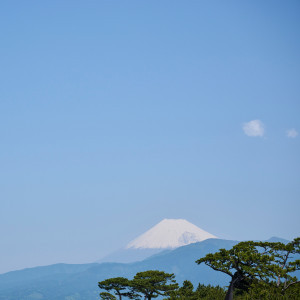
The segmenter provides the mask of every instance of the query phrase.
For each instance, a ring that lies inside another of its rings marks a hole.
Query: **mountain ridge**
[[[76,265],[58,264],[41,267],[32,268],[0,274],[0,300],[31,300],[40,299],[45,300],[49,299],[54,300],[93,300],[99,297],[98,281],[113,277],[123,277],[132,278],[137,272],[155,269],[175,274],[177,282],[181,285],[184,280],[190,280],[196,287],[198,283],[224,286],[228,285],[230,278],[223,273],[214,271],[204,264],[199,266],[194,262],[208,253],[213,253],[217,251],[221,248],[229,249],[240,241],[217,239],[213,238],[198,243],[194,243],[171,250],[167,250],[154,255],[142,261],[124,264],[125,263],[96,263]],[[299,277],[299,273],[294,274]]]

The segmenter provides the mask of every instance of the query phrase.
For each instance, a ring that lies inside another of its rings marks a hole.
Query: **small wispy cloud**
[[[298,136],[298,131],[297,133],[296,129],[293,128],[286,131],[286,136],[289,138],[294,138]]]
[[[265,132],[264,125],[260,120],[254,120],[247,122],[243,124],[243,129],[244,133],[248,136],[255,137],[261,137],[263,136]]]

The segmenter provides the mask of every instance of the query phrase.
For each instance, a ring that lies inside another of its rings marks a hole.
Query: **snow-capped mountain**
[[[140,261],[159,253],[162,251],[169,251],[179,247],[198,242],[211,238],[215,238],[217,237],[205,231],[193,224],[183,219],[165,219],[132,241],[124,248],[116,251],[98,260],[97,262],[119,262],[126,263]]]
[[[179,247],[187,245],[193,243],[202,241],[211,238],[215,238],[217,237],[205,231],[193,224],[183,219],[164,219],[156,225],[129,243],[126,247],[126,249],[170,249]]]

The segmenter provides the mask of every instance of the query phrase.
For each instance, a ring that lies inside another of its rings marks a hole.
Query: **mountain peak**
[[[184,219],[164,219],[153,227],[129,243],[125,248],[142,249],[158,249],[175,248],[193,243],[202,241],[209,238],[215,238],[217,237],[205,231],[193,224]]]

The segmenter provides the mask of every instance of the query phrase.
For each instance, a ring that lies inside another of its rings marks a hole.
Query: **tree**
[[[281,287],[283,293],[290,287],[295,284],[300,283],[300,282],[296,277],[292,277],[290,274],[300,269],[300,259],[294,260],[295,255],[300,254],[300,238],[298,237],[286,245],[282,243],[278,243],[274,246],[275,254],[275,261],[278,266],[277,275],[277,284],[276,282],[277,287]],[[283,280],[283,282],[280,281]]]
[[[100,293],[100,296],[101,300],[116,300],[116,297],[113,295],[107,292],[104,292]]]
[[[178,288],[178,284],[176,283],[174,274],[169,274],[162,271],[152,270],[141,272],[136,274],[131,282],[132,287],[135,292],[140,293],[144,295],[144,299],[150,300],[159,296],[160,295],[165,296]]]
[[[190,281],[186,280],[183,282],[183,286],[178,289],[174,290],[173,291],[169,293],[169,297],[165,299],[175,300],[177,299],[184,300],[197,300],[196,294],[195,294],[193,285]]]
[[[191,299],[189,300],[195,299],[195,295],[194,288],[193,284],[190,281],[186,280],[185,280],[182,287],[180,287],[178,293],[180,297],[180,299]]]
[[[283,292],[292,285],[298,283],[297,279],[288,274],[299,269],[299,260],[291,261],[290,262],[291,254],[299,253],[299,237],[292,242],[286,245],[282,243],[256,242],[251,241],[245,242],[241,242],[229,250],[221,249],[217,252],[213,254],[208,254],[195,262],[198,264],[204,263],[213,269],[224,273],[230,276],[231,280],[226,295],[225,300],[233,299],[233,294],[235,289],[239,289],[243,291],[247,291],[255,284],[269,284],[277,280],[278,287],[281,287],[281,279],[284,279],[285,284],[282,290]]]
[[[201,284],[199,282],[198,288],[197,286],[196,293],[197,299],[215,299],[213,300],[221,299],[223,300],[226,294],[224,289],[219,286],[211,286],[210,284],[206,286],[207,285]]]
[[[214,300],[223,300],[225,296],[226,293],[225,293],[224,289],[219,286],[215,286],[200,284],[200,282],[195,292],[193,285],[190,281],[186,280],[183,282],[183,286],[176,290],[170,293],[170,296],[164,300],[197,300],[202,299],[209,300],[213,299]]]
[[[122,300],[122,296],[128,297],[131,299],[133,299],[135,295],[134,294],[131,289],[130,281],[126,278],[120,277],[115,277],[117,278],[113,278],[107,279],[98,283],[99,288],[108,291],[114,291],[114,292],[119,298],[119,300]],[[107,293],[103,296],[109,297],[108,294],[110,293]]]

